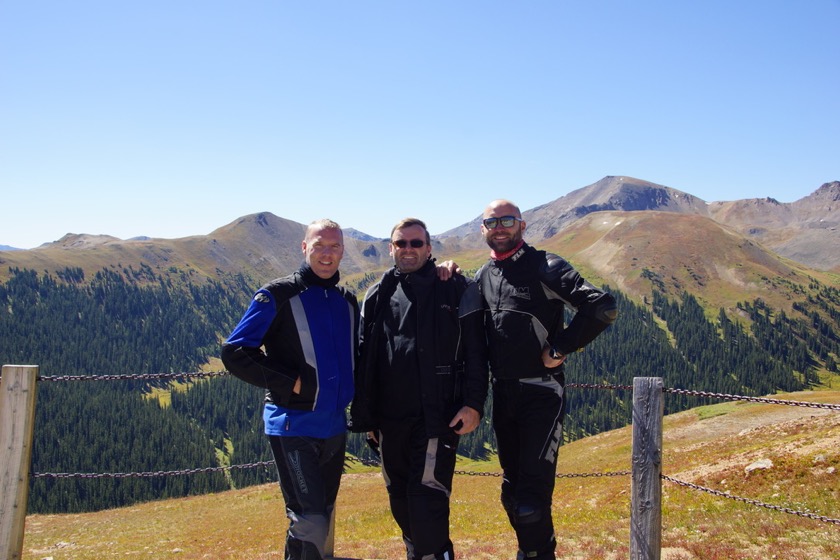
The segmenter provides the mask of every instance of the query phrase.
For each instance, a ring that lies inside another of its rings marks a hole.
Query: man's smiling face
[[[395,230],[392,235],[390,247],[390,253],[398,270],[402,273],[409,273],[417,271],[427,262],[431,255],[431,247],[427,241],[427,231],[419,225],[412,225],[404,228]]]
[[[526,224],[521,220],[521,216],[517,207],[507,203],[500,203],[498,204],[492,204],[485,210],[483,217],[485,221],[489,218],[497,218],[496,222],[492,228],[488,228],[483,221],[481,227],[481,231],[488,246],[497,253],[505,253],[516,247],[522,239]],[[505,227],[501,222],[503,217],[514,218],[513,224],[509,227]]]
[[[337,272],[344,250],[343,235],[340,229],[334,228],[315,228],[308,232],[302,244],[302,249],[306,262],[317,276],[323,279],[329,279]]]

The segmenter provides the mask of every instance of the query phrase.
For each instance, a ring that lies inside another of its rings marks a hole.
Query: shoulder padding
[[[545,253],[544,261],[540,264],[539,271],[541,280],[546,281],[550,283],[560,279],[569,270],[569,264],[566,260],[555,254],[551,253]]]

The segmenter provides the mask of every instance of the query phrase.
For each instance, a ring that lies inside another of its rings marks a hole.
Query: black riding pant
[[[418,560],[451,560],[454,556],[452,543],[449,536],[449,499],[451,492],[459,435],[453,434],[431,439],[426,434],[424,420],[417,419],[398,422],[383,422],[379,435],[383,476],[387,486],[392,514],[402,532],[407,551],[407,558]]]
[[[268,436],[270,441],[278,471],[280,487],[286,503],[286,514],[290,521],[285,547],[285,560],[322,560],[331,518],[339,487],[344,461],[346,433],[326,439],[299,437]]]
[[[564,396],[562,380],[552,377],[512,380],[493,380],[493,423],[497,441],[499,459],[503,472],[501,500],[517,536],[521,557],[538,560],[554,559],[556,544],[551,509],[556,472],[557,454],[562,438],[562,425],[564,413]]]

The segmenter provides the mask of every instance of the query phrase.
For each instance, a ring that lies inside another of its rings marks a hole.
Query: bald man
[[[493,424],[497,439],[500,463],[504,472],[501,500],[518,540],[517,559],[541,560],[554,559],[556,544],[551,509],[558,451],[562,438],[562,425],[565,409],[564,386],[564,364],[569,354],[582,349],[610,325],[618,316],[614,297],[584,280],[569,263],[557,255],[533,248],[523,240],[526,226],[519,208],[510,200],[494,200],[484,210],[481,231],[491,251],[490,259],[478,272],[475,279],[484,298],[486,331],[493,388]],[[567,305],[576,312],[568,326],[564,326],[564,310]]]

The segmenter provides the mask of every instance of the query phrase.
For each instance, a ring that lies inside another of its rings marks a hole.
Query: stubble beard
[[[418,257],[416,260],[412,260],[405,262],[401,259],[398,258],[395,263],[397,268],[401,273],[406,274],[412,273],[418,271],[426,263]]]
[[[487,243],[490,248],[497,253],[505,253],[512,250],[518,244],[521,239],[521,235],[517,232],[512,234],[508,237],[503,239],[494,239],[492,235],[486,238]]]

